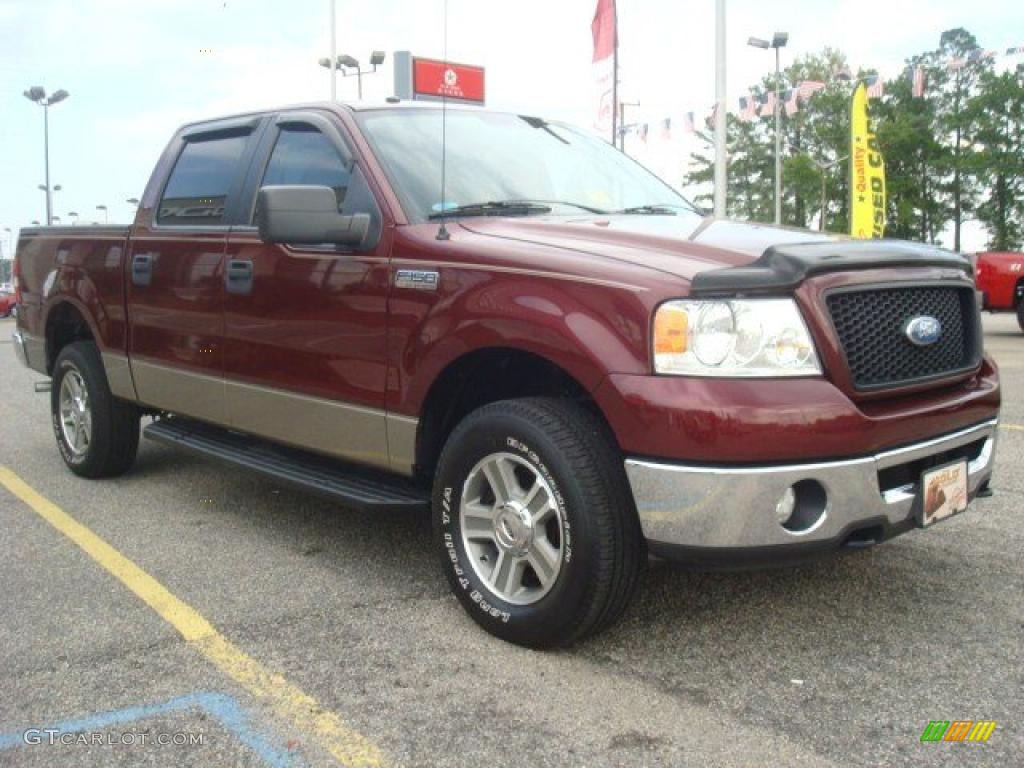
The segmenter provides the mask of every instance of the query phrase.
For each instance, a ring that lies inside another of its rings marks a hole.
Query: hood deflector
[[[792,289],[811,276],[827,272],[899,267],[944,267],[957,269],[969,276],[972,270],[969,260],[962,255],[931,246],[897,241],[864,240],[860,241],[842,241],[770,246],[757,260],[746,266],[717,269],[701,272],[693,277],[691,288],[691,295],[731,295],[741,293],[775,292]]]

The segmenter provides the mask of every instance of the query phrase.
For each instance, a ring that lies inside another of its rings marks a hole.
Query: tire
[[[455,427],[442,452],[435,476],[433,510],[435,538],[450,586],[468,613],[486,631],[509,642],[536,648],[568,645],[613,625],[628,605],[646,559],[641,531],[621,458],[609,431],[602,421],[572,401],[538,398],[496,402],[474,411]],[[517,498],[502,504],[491,478],[505,470],[503,499]],[[533,491],[529,509],[520,504]]]
[[[101,357],[93,342],[76,342],[63,347],[54,366],[51,389],[51,412],[54,431],[61,456],[70,470],[77,475],[90,478],[110,477],[125,473],[134,462],[138,447],[140,428],[140,412],[134,405],[115,399],[110,391]]]
[[[1016,313],[1019,326],[1022,332],[1024,329],[1024,298],[1018,302],[1016,309]]]

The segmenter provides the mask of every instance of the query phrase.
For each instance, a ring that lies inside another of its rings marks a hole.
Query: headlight
[[[812,340],[795,302],[791,298],[777,299],[719,300],[680,300],[667,302],[657,309],[653,327],[654,365],[656,373],[702,376],[737,377],[765,377],[821,375],[821,369]]]

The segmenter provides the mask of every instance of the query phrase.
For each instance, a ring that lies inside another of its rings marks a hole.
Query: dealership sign
[[[401,51],[394,54],[395,74],[395,96],[401,99],[436,101],[444,99],[465,103],[483,105],[485,101],[485,69],[480,67],[412,56],[408,51]]]

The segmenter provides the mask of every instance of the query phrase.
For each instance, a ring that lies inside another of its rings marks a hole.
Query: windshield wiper
[[[614,211],[611,213],[620,214],[659,215],[677,215],[676,211],[672,210],[668,205],[643,205],[637,206],[629,207]]]
[[[485,216],[542,214],[551,212],[551,206],[523,200],[510,200],[506,201],[492,201],[455,206],[429,215],[429,219],[438,219],[462,216]]]

